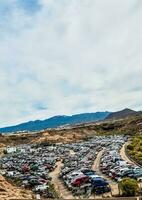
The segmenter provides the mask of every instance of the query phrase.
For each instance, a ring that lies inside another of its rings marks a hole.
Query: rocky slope
[[[14,200],[22,199],[26,200],[27,198],[27,200],[34,199],[34,196],[31,191],[22,190],[22,189],[15,187],[11,184],[6,181],[4,177],[0,176],[0,200],[9,200],[16,199]]]

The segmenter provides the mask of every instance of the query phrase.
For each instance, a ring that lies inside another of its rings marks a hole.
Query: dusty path
[[[57,166],[55,170],[54,171],[50,173],[50,175],[52,178],[52,183],[54,184],[55,188],[58,193],[60,198],[65,199],[77,199],[77,197],[73,196],[72,192],[68,190],[62,181],[61,179],[60,181],[59,174],[62,166],[62,162],[60,160],[58,163],[57,161]],[[103,177],[108,180],[108,181],[110,184],[112,191],[112,193],[108,193],[103,195],[103,197],[111,197],[113,195],[117,195],[119,194],[118,185],[118,184],[107,177],[101,173],[100,168],[100,162],[102,155],[104,151],[105,150],[103,150],[99,152],[96,158],[92,167],[92,169],[96,171],[98,175],[102,176]],[[100,198],[102,197],[102,195],[98,196],[96,196],[92,194],[89,199]]]
[[[104,148],[103,150],[99,152],[95,161],[94,162],[92,169],[97,172],[97,174],[103,177],[107,180],[108,180],[109,183],[112,190],[112,192],[111,193],[107,193],[106,195],[107,197],[110,196],[110,197],[113,196],[120,194],[119,193],[118,185],[117,182],[113,181],[109,178],[103,174],[101,173],[100,168],[100,162],[102,155],[105,150]]]
[[[60,160],[58,163],[57,161],[57,166],[55,170],[54,171],[50,173],[50,175],[52,178],[52,183],[54,184],[55,188],[58,193],[60,198],[65,199],[74,199],[74,197],[71,192],[72,191],[70,191],[65,187],[64,183],[60,180],[59,175],[61,169],[62,163]]]
[[[129,143],[130,142],[128,142],[124,144],[120,151],[120,154],[123,160],[127,161],[128,163],[133,165],[138,166],[138,165],[128,158],[126,154],[125,149]],[[140,181],[139,186],[141,188],[142,188],[142,184]]]
[[[123,160],[127,161],[129,164],[136,165],[136,164],[129,159],[126,154],[125,149],[129,143],[128,141],[127,143],[125,143],[122,147],[120,151],[120,156],[121,156]]]
[[[97,155],[97,156],[92,167],[92,169],[98,173],[99,175],[101,173],[99,167],[100,169],[100,162],[102,155],[104,151],[105,150],[101,150]]]
[[[52,178],[52,183],[54,184],[55,188],[55,189],[59,195],[60,198],[65,199],[76,199],[80,198],[76,196],[77,197],[73,196],[72,192],[68,190],[62,181],[61,179],[60,181],[59,174],[62,166],[62,162],[60,160],[58,163],[57,161],[57,166],[55,170],[54,171],[50,173],[50,175]],[[94,162],[93,169],[97,171],[99,173],[100,173],[99,168],[100,159],[102,155],[103,151],[100,151],[98,154],[98,155],[95,161]],[[97,198],[97,197],[99,198],[100,196],[94,196],[93,194],[88,198],[90,199],[94,199],[94,197]],[[71,150],[70,154],[74,154],[73,150],[72,152]]]

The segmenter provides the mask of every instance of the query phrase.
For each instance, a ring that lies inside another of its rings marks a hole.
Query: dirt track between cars
[[[103,174],[101,173],[100,168],[100,162],[102,155],[105,150],[104,148],[103,150],[102,150],[98,153],[97,157],[94,162],[92,169],[96,171],[98,175],[100,175],[106,179],[106,181],[107,179],[109,183],[112,190],[112,192],[110,193],[105,194],[104,196],[111,197],[114,195],[118,195],[119,194],[118,185],[115,181],[113,181],[109,178]]]
[[[61,169],[62,163],[60,160],[58,163],[57,161],[57,166],[55,170],[54,171],[50,173],[51,178],[52,176],[52,181],[55,187],[55,189],[57,192],[60,198],[67,199],[74,199],[74,198],[71,192],[65,187],[64,183],[60,180],[59,175]]]
[[[55,186],[55,188],[61,198],[66,199],[75,199],[75,198],[72,194],[72,192],[67,189],[64,184],[59,178],[60,168],[61,170],[62,163],[63,162],[59,161],[56,168],[51,174],[52,180]],[[106,179],[107,179],[111,187],[112,191],[111,193],[106,193],[108,194],[103,195],[103,197],[111,197],[119,194],[119,191],[117,182],[113,181],[109,178],[103,174],[101,173],[100,168],[100,162],[102,155],[105,150],[105,148],[98,153],[96,158],[92,167],[92,169],[96,171],[98,175],[100,175]],[[127,145],[128,144],[124,144],[120,151],[120,154],[123,159],[130,163],[132,163],[133,162],[129,160],[125,153],[125,145]],[[93,196],[92,194],[90,198],[94,198],[94,194]],[[100,196],[95,196],[95,198],[98,198]]]
[[[61,180],[60,181],[59,174],[61,169],[62,163],[60,160],[58,163],[57,161],[57,166],[55,170],[52,172],[50,174],[52,178],[52,181],[55,187],[55,188],[58,193],[60,198],[67,199],[77,199],[77,197],[74,197],[71,191],[69,191]],[[97,155],[97,156],[92,167],[92,169],[96,171],[98,175],[100,175],[106,179],[107,179],[110,184],[112,191],[112,193],[108,193],[103,195],[103,197],[112,197],[112,195],[117,195],[119,194],[118,185],[115,181],[113,181],[107,177],[102,174],[100,170],[100,160],[104,151],[105,150],[101,150]],[[100,198],[102,197],[102,195],[98,196],[96,196],[92,194],[89,199]]]

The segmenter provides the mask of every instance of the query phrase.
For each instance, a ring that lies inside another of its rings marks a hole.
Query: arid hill
[[[114,112],[110,113],[105,119],[105,120],[109,120],[107,119],[112,120],[123,119],[128,117],[137,116],[141,115],[142,113],[141,111],[138,111],[138,112],[127,108],[120,111],[116,112]]]
[[[139,116],[133,116],[118,120],[112,120],[95,123],[85,124],[74,126],[72,126],[64,128],[50,129],[36,133],[12,134],[14,135],[1,135],[0,138],[0,147],[6,146],[8,145],[12,146],[13,145],[32,143],[40,143],[44,142],[55,143],[65,143],[76,142],[81,140],[85,140],[95,135],[106,134],[130,134],[132,135],[138,133],[142,133],[142,115],[137,115]]]
[[[15,187],[11,184],[6,181],[4,177],[0,176],[0,200],[5,200],[20,199],[26,199],[24,200],[28,199],[26,200],[32,199],[34,198],[34,194],[30,191],[23,190],[19,188]]]

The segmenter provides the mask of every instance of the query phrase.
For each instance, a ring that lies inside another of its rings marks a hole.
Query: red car
[[[89,183],[89,177],[85,176],[86,175],[82,175],[80,176],[75,178],[71,183],[74,187],[78,187],[86,183]]]
[[[45,164],[46,169],[50,170],[48,171],[53,171],[54,170],[53,166],[49,164]]]
[[[28,164],[24,164],[26,165],[22,166],[22,172],[25,173],[29,172],[30,170],[30,166],[29,168]]]

